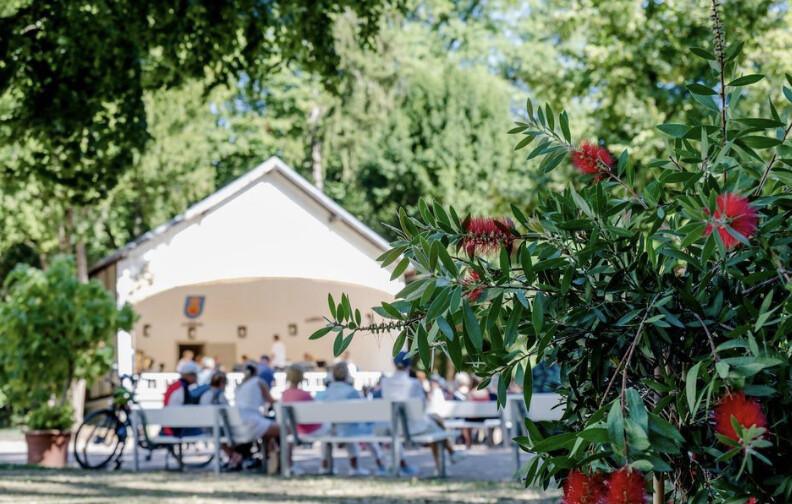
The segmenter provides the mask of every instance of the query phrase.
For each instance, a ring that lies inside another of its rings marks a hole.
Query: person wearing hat
[[[411,359],[407,351],[401,351],[395,357],[393,362],[396,369],[392,375],[382,379],[382,395],[383,399],[394,401],[406,401],[415,399],[426,400],[426,394],[419,380],[410,376]],[[408,425],[411,435],[423,434],[444,429],[439,424],[427,415],[423,418],[410,420]],[[406,475],[416,475],[418,470],[409,466],[403,458],[400,463],[402,473]],[[452,464],[458,460],[450,441],[446,441],[445,448],[449,454]],[[436,444],[432,444],[431,449],[438,470],[440,466],[440,452]]]
[[[177,371],[180,375],[179,379],[169,385],[164,396],[163,403],[165,407],[182,406],[186,405],[197,404],[197,402],[189,392],[190,386],[197,382],[200,366],[192,360],[182,360],[177,366]],[[181,429],[166,427],[162,427],[162,434],[179,436],[190,435],[200,432],[200,429]]]

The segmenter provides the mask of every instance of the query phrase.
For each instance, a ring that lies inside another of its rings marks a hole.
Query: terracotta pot
[[[57,468],[62,468],[66,466],[68,455],[68,449],[71,433],[54,430],[38,430],[25,432],[25,437],[27,445],[27,460],[28,464],[35,464],[46,467]]]

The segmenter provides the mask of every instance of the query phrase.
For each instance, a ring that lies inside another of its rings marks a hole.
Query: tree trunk
[[[309,114],[308,121],[310,131],[312,176],[314,184],[319,190],[323,190],[323,181],[324,177],[322,163],[321,141],[319,131],[319,121],[321,114],[321,108],[317,105],[313,105]]]
[[[665,504],[665,498],[664,479],[662,473],[655,473],[653,476],[653,504]]]
[[[88,272],[86,248],[84,238],[76,231],[74,223],[76,210],[72,207],[68,207],[66,214],[66,241],[69,242],[70,235],[76,237],[74,249],[77,273],[78,280],[83,283],[88,283]]]

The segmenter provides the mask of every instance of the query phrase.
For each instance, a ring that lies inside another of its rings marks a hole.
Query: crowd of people
[[[303,401],[340,401],[354,399],[383,399],[397,401],[419,399],[425,402],[427,415],[410,421],[409,430],[414,436],[444,430],[442,418],[437,414],[445,401],[461,400],[474,401],[490,401],[495,399],[496,379],[489,383],[487,387],[480,387],[479,379],[466,373],[457,373],[452,380],[447,380],[436,374],[430,375],[413,370],[410,355],[401,351],[394,359],[395,372],[382,378],[375,386],[357,390],[353,384],[355,366],[347,360],[340,360],[328,367],[325,389],[313,395],[302,387],[307,366],[297,363],[285,368],[287,386],[279,399],[284,403]],[[292,473],[302,474],[302,469],[292,463],[292,447],[278,447],[280,427],[273,418],[271,407],[276,402],[271,393],[276,371],[283,370],[281,356],[274,358],[263,354],[256,363],[244,356],[234,371],[243,373],[243,379],[234,392],[235,403],[248,436],[261,441],[261,445],[274,452],[282,448],[287,450]],[[228,382],[226,374],[209,358],[203,358],[199,365],[190,354],[182,356],[177,366],[180,377],[168,387],[163,400],[165,407],[196,404],[207,405],[227,405],[226,388]],[[333,434],[337,436],[346,436],[372,434],[385,435],[390,426],[365,423],[334,424],[298,424],[297,429],[299,435]],[[350,443],[344,444],[348,454],[351,475],[364,475],[372,472],[360,466],[360,449],[365,448],[372,454],[376,473],[384,473],[386,469],[381,446],[377,443]],[[228,457],[227,470],[237,470],[252,464],[249,450],[231,445],[222,447]],[[553,374],[558,370],[543,365],[535,367],[534,374],[539,391],[545,392],[555,384]],[[461,456],[448,440],[443,447],[430,445],[438,469],[440,464],[440,449],[446,449],[453,464]],[[461,435],[466,447],[470,448],[474,440],[472,429],[463,429]],[[417,471],[402,458],[399,471],[407,475],[414,475]],[[164,428],[164,434],[186,436],[198,432]],[[521,392],[515,384],[509,392]],[[331,469],[323,462],[324,470]],[[279,457],[270,457],[276,462]]]

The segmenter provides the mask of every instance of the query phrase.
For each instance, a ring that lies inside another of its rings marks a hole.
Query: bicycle
[[[128,439],[134,428],[132,421],[132,407],[141,408],[135,397],[135,391],[138,381],[134,376],[122,375],[119,380],[119,385],[114,389],[111,406],[91,413],[86,417],[76,431],[73,442],[73,453],[79,465],[85,469],[103,469],[111,465],[115,471],[121,468],[124,449]],[[195,443],[185,442],[186,448],[180,445],[160,445],[151,441],[144,422],[139,428],[137,439],[139,448],[147,451],[146,460],[151,460],[154,450],[164,449],[177,461],[179,469],[205,467],[213,460],[214,454],[201,452]],[[125,386],[126,380],[130,385],[130,389]]]

